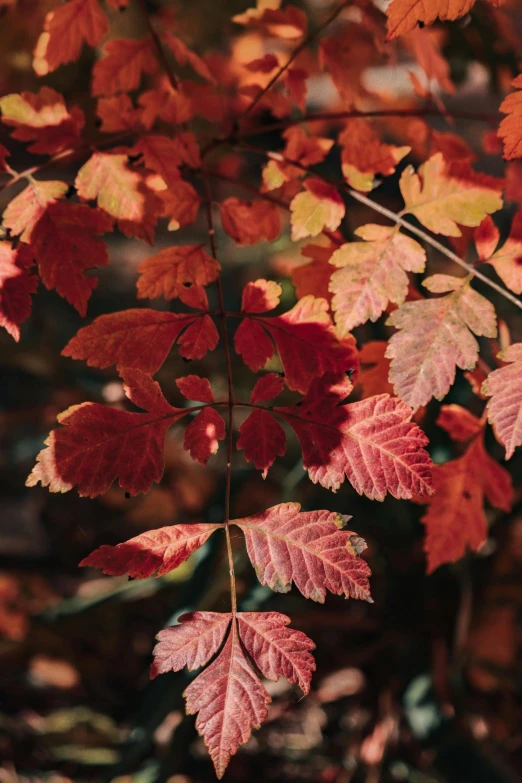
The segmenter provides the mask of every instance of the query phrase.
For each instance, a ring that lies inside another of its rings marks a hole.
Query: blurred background
[[[185,672],[148,679],[155,634],[186,610],[229,610],[228,574],[220,537],[214,537],[182,567],[159,579],[131,581],[77,568],[80,560],[102,543],[115,544],[151,528],[187,521],[215,521],[223,519],[224,447],[203,470],[182,450],[182,428],[173,428],[166,439],[166,476],[147,496],[130,499],[116,486],[94,501],[25,487],[25,479],[58,413],[85,399],[123,405],[122,386],[113,370],[99,371],[60,356],[60,350],[85,322],[64,300],[40,287],[18,345],[2,330],[0,346],[0,783],[32,782],[195,783],[214,780],[213,768],[191,717],[185,717],[182,694],[191,677]],[[274,609],[292,616],[292,626],[305,632],[318,644],[312,694],[306,698],[284,681],[265,684],[273,700],[265,724],[233,758],[226,781],[357,783],[505,783],[522,780],[522,511],[520,487],[512,514],[487,510],[492,535],[481,552],[426,577],[421,506],[389,498],[381,504],[359,497],[347,483],[334,495],[307,480],[295,441],[290,440],[287,454],[276,463],[265,480],[236,454],[232,488],[232,516],[244,516],[285,500],[299,501],[305,509],[325,508],[354,516],[350,526],[369,543],[366,556],[372,568],[373,606],[329,596],[324,606],[305,600],[294,590],[283,596],[259,585],[238,540],[236,554],[241,609]],[[522,12],[515,2],[504,26],[494,23],[486,3],[478,2],[472,15],[435,32],[457,91],[443,97],[446,108],[492,113],[492,122],[428,120],[432,130],[460,135],[473,153],[476,168],[499,177],[507,173],[498,153],[486,154],[499,104],[521,58]],[[240,63],[262,56],[271,44],[231,23],[230,17],[248,7],[244,0],[149,2],[150,11],[167,14],[180,37],[201,54],[211,49],[236,53]],[[217,236],[228,310],[238,310],[245,282],[267,275],[283,284],[283,311],[296,301],[290,274],[304,262],[286,227],[278,242],[238,249],[226,234]],[[40,82],[31,70],[31,54],[48,10],[57,4],[46,0],[4,0],[0,31],[0,93],[38,90]],[[168,307],[170,303],[135,301],[136,266],[152,249],[116,233],[108,238],[111,258],[89,303],[88,317],[136,306]],[[407,73],[418,65],[406,48],[398,57],[381,54],[358,61],[367,87],[391,105],[412,106],[416,100]],[[96,139],[94,105],[88,90],[94,52],[85,49],[81,60],[44,80],[87,113],[91,138]],[[174,379],[192,372],[209,378],[216,391],[225,389],[223,356],[219,349],[187,367],[175,351],[157,376],[170,402],[183,406]],[[435,422],[440,404],[433,402],[419,414],[435,462],[456,457],[455,447]],[[310,80],[309,109],[318,111],[339,106],[328,77],[318,70]],[[125,13],[111,15],[111,36],[137,37],[143,33],[143,22],[132,2]],[[154,251],[172,242],[207,242],[203,217],[174,236],[160,225]],[[484,405],[461,372],[446,402],[458,402],[480,415]],[[520,170],[511,163],[509,203],[497,222],[505,233],[522,192]],[[230,160],[229,170],[253,189],[259,186],[259,159]],[[504,299],[493,299],[513,341],[522,339],[520,318]],[[12,166],[19,171],[36,162],[0,127],[0,142],[12,151]],[[388,337],[384,318],[355,331],[359,346]],[[376,218],[350,202],[342,232],[349,238],[356,227]],[[375,197],[391,208],[400,208],[396,175],[377,189]],[[248,395],[255,376],[237,360],[233,372],[239,395]],[[414,133],[406,120],[389,120],[383,128],[392,140]],[[376,356],[363,365],[355,397],[371,386]],[[213,185],[214,200],[249,192],[218,180]],[[73,181],[77,166],[45,170],[39,177]],[[429,272],[457,272],[440,257],[429,254]],[[331,5],[322,0],[297,3],[315,17]],[[282,144],[278,130],[260,137],[257,144],[276,149]],[[488,433],[489,453],[502,460],[503,451]],[[507,467],[520,480],[521,457],[516,454]],[[17,190],[0,191],[1,210]],[[337,161],[327,159],[322,171],[335,174]],[[322,135],[333,135],[337,129],[323,126]]]

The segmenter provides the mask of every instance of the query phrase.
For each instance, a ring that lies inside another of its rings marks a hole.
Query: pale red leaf
[[[127,370],[124,390],[133,403],[149,412],[143,413],[131,412],[89,402],[73,406],[58,416],[58,422],[64,426],[52,431],[46,441],[46,446],[37,457],[37,463],[27,480],[27,486],[34,486],[39,482],[53,492],[67,492],[75,485],[80,496],[94,497],[107,491],[118,476],[121,487],[133,495],[149,491],[154,482],[160,482],[164,469],[164,441],[166,432],[170,425],[189,413],[189,409],[175,409],[167,403],[157,383],[140,370]]]
[[[292,233],[292,240],[296,241],[310,236],[315,237],[325,229],[334,231],[338,228],[345,214],[345,205],[336,188],[321,180],[311,177],[304,182],[305,191],[296,195],[290,204]]]
[[[31,296],[37,289],[38,278],[29,271],[33,263],[33,258],[29,248],[24,244],[20,244],[14,249],[9,242],[2,241],[0,245],[0,326],[4,327],[13,338],[18,342],[20,335],[19,325],[31,314]]]
[[[474,231],[473,236],[480,261],[487,261],[493,254],[499,243],[500,237],[500,233],[498,229],[490,216],[487,216]]]
[[[86,270],[107,265],[109,261],[107,245],[97,236],[111,231],[113,222],[109,216],[97,209],[92,209],[86,205],[66,202],[50,203],[30,233],[30,248],[38,267],[41,280],[48,289],[54,289],[71,304],[72,304],[83,317],[86,313],[88,300],[98,281],[96,277],[85,275]]]
[[[504,159],[511,160],[522,157],[522,73],[512,82],[512,86],[518,89],[506,97],[500,105],[500,111],[507,115],[500,124],[498,132],[499,137],[502,139],[504,147]]]
[[[136,90],[139,86],[144,73],[151,74],[155,73],[159,67],[152,38],[147,37],[142,39],[134,40],[127,38],[119,38],[108,41],[103,48],[103,55],[94,65],[92,72],[92,96],[110,96],[120,92],[130,92]]]
[[[135,579],[142,579],[154,576],[159,577],[175,569],[206,542],[215,530],[223,526],[218,524],[194,523],[192,524],[181,524],[148,531],[115,546],[103,545],[94,551],[80,562],[80,566],[101,569],[105,574],[115,576],[127,575]]]
[[[157,196],[148,189],[141,174],[129,168],[127,154],[95,152],[91,157],[80,169],[75,181],[75,186],[79,196],[85,200],[97,200],[98,206],[118,221],[119,228],[126,236],[139,238],[152,244],[156,222],[161,203]]]
[[[494,306],[484,297],[472,289],[467,279],[460,279],[444,275],[436,275],[426,279],[423,283],[430,291],[443,292],[451,291],[447,295],[439,298],[405,303],[391,314],[387,322],[399,330],[389,341],[386,357],[391,359],[390,378],[397,394],[415,409],[427,404],[432,397],[443,399],[454,382],[457,367],[464,370],[472,370],[478,361],[479,345],[472,333],[478,336],[495,337],[497,332]]]
[[[390,363],[385,357],[387,342],[383,341],[371,341],[362,347],[359,356],[361,367],[359,381],[362,388],[362,397],[365,398],[384,393],[393,395],[393,388],[388,379]]]
[[[313,381],[308,392],[300,404],[274,409],[295,431],[301,444],[303,455],[303,465],[313,481],[335,492],[347,478],[358,493],[367,495],[370,499],[383,500],[388,492],[398,498],[410,498],[415,495],[431,494],[431,461],[424,447],[427,443],[427,438],[417,425],[411,422],[412,409],[403,402],[384,394],[346,405],[340,405],[352,390],[352,385],[346,377],[329,373]]]
[[[11,231],[12,235],[21,235],[21,241],[30,241],[31,233],[34,227],[42,217],[49,205],[64,197],[68,189],[67,183],[59,181],[39,181],[33,180],[20,194],[10,201],[3,214],[3,226]]]
[[[167,300],[178,298],[183,288],[193,285],[205,286],[217,279],[221,268],[219,264],[213,257],[209,255],[201,245],[182,245],[168,247],[156,254],[141,261],[138,267],[139,278],[137,284],[138,299],[148,298],[153,299],[163,296]]]
[[[437,153],[420,166],[417,174],[410,165],[403,172],[400,179],[400,189],[405,202],[405,210],[416,217],[422,224],[433,232],[453,237],[462,236],[458,224],[473,227],[478,226],[487,215],[496,211],[502,207],[500,191],[491,186],[491,183],[461,166],[447,166],[441,153]]]
[[[278,592],[289,592],[293,582],[305,597],[323,603],[327,590],[335,594],[371,601],[368,578],[371,572],[366,562],[358,556],[365,546],[352,532],[341,530],[350,518],[328,511],[301,512],[299,503],[283,503],[251,517],[233,520],[242,530],[245,536],[247,551],[261,584],[266,584]]]
[[[513,498],[513,492],[508,472],[497,463],[486,453],[481,438],[477,437],[472,443],[462,457],[434,467],[433,474],[435,493],[430,501],[428,509],[422,520],[426,527],[425,549],[428,560],[428,574],[444,563],[454,562],[464,556],[467,550],[477,551],[487,538],[487,522],[483,507],[485,493],[489,502],[506,511],[510,509]],[[492,494],[491,487],[495,488]]]
[[[442,405],[436,424],[446,431],[453,440],[465,442],[469,440],[480,432],[483,426],[479,418],[466,409],[456,404]]]
[[[298,684],[306,695],[309,691],[312,674],[316,667],[311,651],[316,646],[303,632],[288,628],[291,618],[277,612],[239,612],[237,616],[239,634],[247,653],[263,676],[275,681],[284,676],[289,682]]]
[[[214,408],[205,408],[200,411],[189,425],[185,431],[184,440],[184,449],[189,452],[192,459],[203,465],[206,464],[211,455],[217,453],[219,445],[219,440],[223,440],[226,434],[225,427],[225,423],[221,415]]]
[[[280,211],[277,205],[266,200],[248,201],[241,200],[232,196],[219,204],[223,228],[234,240],[240,246],[256,244],[262,240],[273,241],[278,238],[281,232],[281,222]]]
[[[142,308],[126,310],[100,316],[89,325],[79,330],[62,351],[62,355],[79,360],[85,360],[89,366],[105,368],[115,363],[119,370],[130,368],[153,374],[162,366],[172,346],[186,328],[202,317],[198,314],[181,314]]]
[[[286,437],[284,431],[280,425],[267,411],[255,409],[239,427],[240,436],[237,442],[237,449],[244,450],[246,462],[253,462],[256,468],[262,471],[263,478],[266,478],[267,472],[274,462],[277,456],[282,456],[286,450]]]
[[[202,378],[196,375],[190,375],[176,380],[176,384],[183,395],[188,399],[202,402],[213,403],[215,400],[211,386],[207,378]]]
[[[158,633],[156,637],[158,641],[153,650],[154,660],[151,666],[151,680],[160,674],[172,671],[179,671],[185,667],[192,671],[206,664],[221,647],[230,623],[231,613],[206,612],[197,611],[183,614],[178,619],[178,625],[168,627]]]
[[[235,619],[233,620],[231,630],[226,643],[218,658],[187,687],[185,693],[187,714],[198,713],[196,728],[205,741],[214,764],[218,779],[222,778],[230,759],[237,751],[238,747],[249,739],[252,728],[259,728],[267,713],[267,708],[270,698],[245,657],[238,636]]]
[[[282,393],[285,385],[284,378],[280,375],[276,373],[270,373],[257,380],[250,397],[250,403],[257,404],[267,401],[276,397]]]
[[[516,447],[522,444],[522,343],[517,343],[510,346],[497,356],[508,364],[490,373],[482,386],[482,393],[491,398],[488,403],[488,418],[494,429],[496,437],[506,447],[506,459],[510,459]]]
[[[474,6],[475,0],[427,0],[392,0],[386,10],[388,21],[388,40],[395,38],[414,29],[418,23],[425,25],[431,25],[437,19],[444,21],[453,20],[465,15]]]
[[[352,341],[339,341],[329,315],[327,300],[306,296],[298,301],[292,309],[281,316],[267,317],[252,315],[245,316],[235,335],[234,342],[236,350],[251,369],[256,372],[262,368],[273,354],[273,345],[267,334],[271,337],[277,347],[285,375],[285,380],[289,388],[305,393],[308,389],[312,380],[328,371],[339,372],[357,368],[356,352]]]
[[[84,123],[84,116],[81,110],[74,108],[69,112],[62,95],[51,88],[42,87],[38,93],[24,92],[17,94],[6,95],[0,99],[0,108],[3,123],[15,129],[11,134],[13,138],[25,142],[33,142],[27,149],[31,153],[53,155],[67,149],[77,146]]]
[[[426,257],[425,251],[415,240],[400,233],[394,228],[368,224],[357,229],[354,233],[366,241],[346,243],[334,252],[329,261],[330,265],[341,268],[331,276],[330,289],[333,294],[332,304],[339,335],[344,336],[354,328],[369,320],[375,322],[382,314],[390,301],[400,305],[405,300],[408,292],[408,279],[407,272],[421,272],[425,269]]]
[[[69,0],[69,2],[61,4],[47,14],[44,24],[44,30],[41,34],[36,45],[34,53],[33,67],[38,76],[43,76],[57,69],[60,65],[74,61],[79,58],[84,43],[93,48],[97,46],[108,31],[108,22],[98,0]]]

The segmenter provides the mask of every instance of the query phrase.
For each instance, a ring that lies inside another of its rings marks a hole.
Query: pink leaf
[[[203,612],[196,611],[181,615],[178,619],[179,625],[169,627],[159,632],[157,636],[158,643],[154,649],[154,661],[151,667],[151,679],[169,671],[178,671],[186,667],[192,671],[206,664],[218,650],[222,644],[231,619],[231,613]]]

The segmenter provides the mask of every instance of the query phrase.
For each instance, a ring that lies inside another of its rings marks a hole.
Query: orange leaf
[[[205,251],[201,245],[170,246],[157,254],[141,261],[138,267],[138,272],[141,276],[137,282],[138,299],[148,298],[153,299],[163,296],[167,300],[178,298],[183,289],[195,285],[204,286],[216,280],[221,268],[218,262]]]
[[[520,89],[506,97],[500,106],[500,111],[507,115],[500,124],[498,134],[502,140],[504,145],[504,159],[511,160],[522,157],[522,73],[512,82],[512,86]]]
[[[338,228],[345,214],[345,205],[336,189],[332,186],[317,178],[309,178],[304,182],[305,191],[295,196],[290,205],[291,215],[292,236],[293,242],[309,236],[318,236],[325,228],[334,231]]]
[[[129,92],[135,90],[139,87],[143,73],[152,74],[160,68],[156,57],[154,43],[150,37],[134,40],[126,38],[120,39],[113,39],[107,42],[103,49],[103,57],[97,60],[92,71],[92,93],[93,97],[102,96],[110,96],[120,92]]]
[[[252,202],[241,200],[235,197],[231,197],[220,203],[220,209],[223,228],[234,240],[240,246],[256,244],[262,240],[273,241],[278,238],[281,231],[281,221],[279,208],[274,204],[268,201],[260,200]]]
[[[453,404],[442,406],[438,417],[435,423],[446,431],[453,440],[465,442],[469,440],[476,435],[483,429],[483,425],[477,417],[469,411],[459,405]]]
[[[24,190],[9,203],[3,214],[3,225],[10,230],[13,235],[20,235],[21,241],[30,242],[32,232],[35,226],[44,215],[48,207],[66,194],[68,190],[67,184],[60,181],[39,181],[33,180]]]
[[[419,22],[423,25],[431,25],[437,19],[444,21],[453,20],[465,15],[474,6],[475,0],[430,0],[426,2],[422,0],[392,0],[386,10],[388,21],[388,40],[395,38],[414,29]]]
[[[33,67],[38,76],[44,76],[57,69],[60,65],[74,61],[79,58],[84,42],[94,49],[108,32],[108,22],[100,6],[99,0],[71,0],[49,12],[45,18],[44,29],[38,40],[34,53]]]
[[[394,172],[397,164],[410,152],[411,148],[406,146],[398,147],[382,143],[370,122],[357,118],[348,121],[344,129],[339,135],[339,143],[342,148],[341,157],[343,175],[354,189],[365,191],[370,191],[374,186],[374,174],[389,176]]]
[[[388,379],[390,364],[389,360],[385,358],[385,352],[388,344],[384,341],[370,341],[361,348],[359,355],[361,366],[359,381],[362,388],[362,395],[363,399],[385,393],[391,395],[395,394],[393,388]]]

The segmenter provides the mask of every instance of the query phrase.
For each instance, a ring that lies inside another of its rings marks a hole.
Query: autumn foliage
[[[61,412],[26,483],[92,498],[107,492],[115,481],[130,496],[148,492],[164,475],[164,440],[171,427],[183,428],[183,448],[202,466],[223,448],[226,452],[224,519],[159,527],[115,546],[102,545],[79,563],[111,575],[141,579],[170,573],[213,536],[222,537],[230,571],[231,611],[183,613],[177,625],[159,631],[151,672],[153,678],[170,671],[203,669],[185,690],[186,703],[221,778],[231,757],[265,719],[270,698],[261,680],[284,677],[307,694],[314,669],[313,642],[281,613],[239,611],[233,549],[243,545],[260,583],[282,594],[294,588],[311,600],[323,603],[329,593],[372,603],[370,569],[356,519],[323,509],[301,509],[298,503],[283,502],[245,518],[231,519],[231,458],[236,453],[265,477],[295,438],[310,480],[335,493],[345,483],[377,504],[388,496],[422,504],[427,572],[481,549],[488,535],[487,507],[509,511],[514,500],[510,474],[488,451],[488,422],[508,461],[522,441],[522,344],[499,340],[495,301],[506,296],[516,314],[522,307],[522,212],[514,214],[507,232],[494,222],[504,203],[505,180],[475,171],[469,148],[454,132],[431,131],[420,117],[431,112],[445,117],[444,96],[454,88],[437,41],[428,28],[472,13],[475,0],[391,0],[384,13],[369,4],[333,1],[309,19],[300,6],[262,0],[231,20],[238,35],[252,30],[271,46],[264,55],[238,64],[230,52],[197,52],[185,44],[168,14],[149,14],[146,3],[135,1],[143,14],[143,38],[115,38],[110,31],[116,14],[135,0],[70,0],[49,10],[34,49],[33,69],[42,80],[80,57],[86,47],[98,50],[90,81],[96,123],[44,81],[39,90],[0,97],[1,123],[40,161],[24,172],[13,168],[9,150],[0,146],[1,186],[14,192],[3,214],[0,248],[0,323],[18,342],[40,282],[63,298],[88,321],[62,349],[62,355],[101,370],[115,366],[129,404],[82,402]],[[225,232],[243,251],[289,234],[302,256],[289,270],[297,300],[283,309],[281,282],[250,276],[236,312],[225,308],[218,231]],[[105,236],[116,231],[151,247],[136,269],[136,306],[88,318],[89,299],[98,282],[97,269],[110,263]],[[408,51],[416,62],[411,103],[396,106],[363,83],[361,66]],[[175,379],[184,406],[172,406],[154,377],[173,351],[187,361],[199,360],[220,350],[226,392],[195,372]],[[452,439],[455,458],[434,466],[423,424],[426,406],[445,400],[461,370],[473,385],[477,414],[451,401],[438,406],[437,426]],[[522,157],[522,78],[519,74],[501,105],[494,136],[507,162]],[[318,73],[328,75],[339,109],[326,115],[307,113],[308,93]],[[388,179],[397,183],[403,205],[398,213],[388,209],[377,188]],[[243,363],[253,373],[249,396],[239,396],[234,383],[235,363]],[[351,205],[359,203],[373,211],[375,220],[346,229]],[[203,218],[205,229],[198,245],[178,239],[177,232]],[[167,248],[155,248],[155,230],[163,220],[173,236]],[[368,340],[358,328],[381,319],[383,340]],[[77,168],[72,182],[51,178],[64,160]],[[504,12],[499,1],[476,0],[494,20]],[[216,202],[214,186],[226,181],[236,194]],[[246,159],[256,167],[256,188],[242,177]],[[403,124],[379,121],[393,116],[395,108]],[[271,129],[282,133],[272,149]]]

